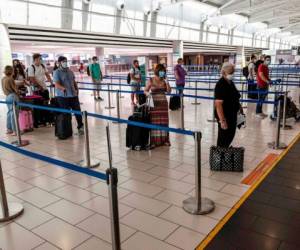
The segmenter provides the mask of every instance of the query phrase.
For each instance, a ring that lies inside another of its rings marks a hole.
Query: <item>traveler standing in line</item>
[[[55,83],[55,87],[57,102],[60,108],[76,110],[77,111],[81,111],[79,99],[78,95],[79,91],[75,78],[74,73],[69,69],[68,65],[67,58],[61,55],[58,59],[59,67],[54,73],[53,79]],[[83,128],[82,115],[75,115],[77,122],[77,126],[79,135],[83,135],[84,131]]]
[[[218,133],[217,146],[222,147],[229,147],[233,140],[235,135],[237,124],[237,114],[239,110],[243,113],[239,100],[241,96],[235,85],[232,80],[235,69],[233,64],[227,64],[222,67],[221,72],[222,76],[216,84],[214,93],[215,97],[215,115],[217,119],[218,123]]]
[[[37,94],[43,97],[43,98],[47,103],[49,100],[49,92],[47,88],[46,82],[46,78],[51,84],[52,86],[53,82],[45,66],[42,62],[42,59],[40,54],[34,54],[33,57],[33,63],[32,65],[28,67],[27,72],[30,83],[34,86]]]
[[[174,73],[176,81],[176,87],[178,88],[178,92],[179,94],[183,94],[183,90],[185,86],[185,78],[187,74],[187,71],[184,69],[183,64],[183,60],[184,59],[180,58],[177,60],[177,64],[174,68]]]
[[[265,101],[266,98],[268,94],[264,92],[267,92],[270,84],[271,84],[271,81],[269,75],[269,69],[268,65],[270,65],[271,61],[271,57],[269,56],[265,56],[265,58],[264,63],[261,63],[258,68],[257,76],[257,80],[258,94],[258,101],[256,108],[256,114],[258,118],[263,118],[267,117],[267,115],[263,113],[262,107],[263,109],[263,105],[261,102]]]
[[[15,82],[13,78],[13,67],[11,66],[6,66],[4,70],[5,75],[2,79],[2,88],[4,93],[6,97],[6,102],[11,103],[19,101],[18,91]],[[15,119],[13,111],[13,105],[11,104],[7,104],[8,111],[7,114],[7,124],[6,122],[7,132],[5,133],[15,136],[16,132]]]
[[[20,96],[25,96],[27,92],[28,92],[26,87],[28,84],[26,80],[26,77],[25,72],[19,60],[13,60],[13,69],[14,73],[13,74],[13,78],[15,81],[16,87],[18,91]]]
[[[253,55],[251,57],[250,63],[248,65],[248,71],[249,73],[248,78],[247,80],[248,84],[254,84],[255,76],[256,75],[255,70],[256,57],[257,56]]]
[[[144,91],[147,96],[151,92],[153,100],[154,107],[151,108],[150,113],[150,120],[152,124],[162,126],[168,127],[169,123],[168,112],[168,102],[165,93],[170,93],[171,91],[170,85],[165,81],[166,72],[166,68],[162,64],[158,64],[154,71],[154,77],[149,80],[146,87]],[[152,149],[158,146],[170,146],[169,135],[167,131],[162,130],[158,130],[152,129],[150,133],[150,148]]]
[[[98,59],[95,55],[92,59],[92,62],[89,66],[89,72],[92,79],[92,81],[94,84],[93,88],[97,90],[92,91],[94,92],[94,100],[98,100],[103,101],[103,99],[100,95],[101,86],[101,82],[103,78],[101,70]]]
[[[134,60],[133,63],[132,68],[131,68],[129,73],[130,75],[130,79],[131,91],[135,92],[140,91],[141,78],[141,74],[139,65],[139,61],[138,60]],[[136,93],[131,93],[131,101],[132,105],[136,105],[135,101],[135,97],[138,103],[138,94]]]

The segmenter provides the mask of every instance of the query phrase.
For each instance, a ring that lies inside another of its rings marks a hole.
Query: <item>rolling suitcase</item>
[[[173,96],[170,98],[169,109],[173,111],[176,110],[180,109],[181,105],[181,103],[180,96]]]
[[[130,125],[128,125],[126,129],[126,147],[127,147],[133,150],[143,150],[147,149],[149,143],[149,139],[150,129],[142,127]],[[144,106],[139,112],[136,112],[131,116],[127,119],[130,121],[140,122],[145,123],[149,123],[150,121],[149,115]]]
[[[254,92],[257,91],[258,91],[257,86],[255,83],[249,84],[248,82],[248,97],[249,99],[253,99],[257,100],[258,98],[258,92]]]
[[[32,114],[31,110],[21,110],[19,114],[19,121],[20,131],[22,132],[26,132],[33,131],[33,121]]]
[[[72,128],[72,118],[71,114],[60,113],[56,115],[55,130],[55,136],[62,140],[68,139],[68,138],[72,136],[73,133]]]

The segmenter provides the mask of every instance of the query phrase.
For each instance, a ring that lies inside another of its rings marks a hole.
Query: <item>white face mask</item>
[[[68,63],[66,62],[62,62],[62,64],[61,65],[63,69],[64,67],[64,69],[68,67]]]
[[[229,74],[225,77],[229,80],[233,80],[233,76],[234,78],[233,74]]]

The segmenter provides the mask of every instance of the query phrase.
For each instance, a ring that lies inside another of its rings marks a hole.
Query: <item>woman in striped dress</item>
[[[171,91],[170,85],[165,81],[166,75],[166,69],[163,64],[158,64],[154,71],[154,77],[149,80],[145,89],[145,94],[148,95],[150,91],[153,99],[154,106],[150,110],[150,120],[153,125],[166,126],[167,128],[169,124],[168,111],[168,102],[165,93]],[[150,147],[153,148],[157,146],[170,146],[169,135],[168,131],[158,130],[152,129],[150,135]]]

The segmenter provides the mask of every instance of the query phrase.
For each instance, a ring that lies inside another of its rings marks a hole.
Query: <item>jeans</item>
[[[231,144],[234,138],[236,132],[237,122],[238,121],[235,120],[231,121],[227,121],[228,129],[225,130],[221,128],[221,126],[219,122],[218,125],[218,133],[217,146],[221,147],[225,147],[228,148]]]
[[[12,130],[10,131],[16,132],[15,119],[13,111],[13,104],[7,104],[8,111],[7,112],[7,130]],[[11,103],[19,101],[19,100],[18,96],[14,93],[10,93],[6,98],[6,102],[10,102]]]
[[[81,111],[79,99],[78,97],[57,97],[58,106],[61,108],[66,109],[70,109],[78,111]],[[79,129],[83,127],[82,116],[83,115],[75,115],[77,122],[77,128]]]
[[[258,88],[258,101],[259,101],[256,106],[256,114],[260,114],[262,113],[263,103],[260,102],[265,101],[266,98],[268,94],[266,93],[262,93],[260,92],[265,92],[269,90],[266,88]]]

